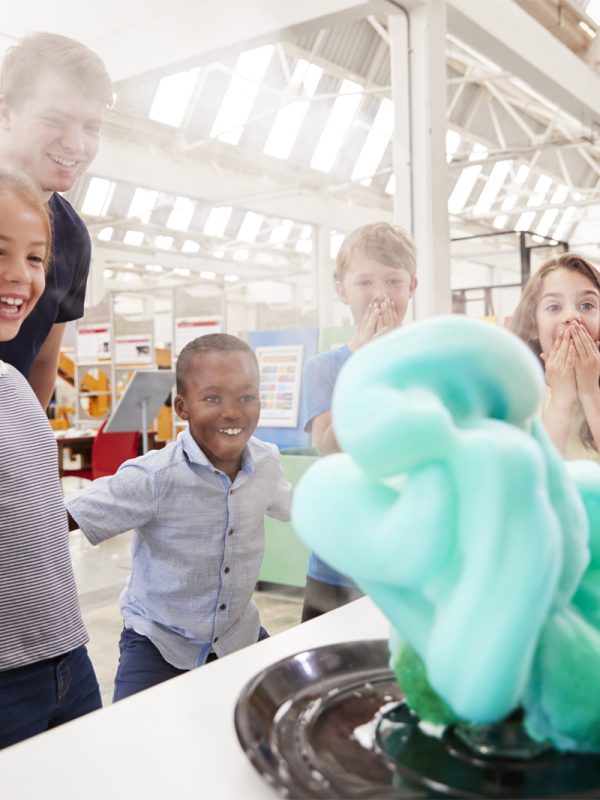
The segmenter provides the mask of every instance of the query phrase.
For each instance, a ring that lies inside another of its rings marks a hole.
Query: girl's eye
[[[37,267],[38,266],[42,265],[42,267],[44,263],[44,259],[40,256],[36,255],[30,255],[28,258],[29,261],[35,263]]]
[[[595,308],[594,304],[590,302],[584,302],[580,306],[582,310],[587,311],[594,310]]]
[[[554,304],[550,304],[545,307],[545,310],[552,313],[558,311],[560,307],[556,304],[552,303]]]

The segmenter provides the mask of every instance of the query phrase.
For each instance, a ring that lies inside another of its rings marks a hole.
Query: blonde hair
[[[577,273],[588,279],[600,293],[600,271],[582,256],[575,253],[570,252],[551,259],[543,264],[536,273],[532,276],[524,287],[521,299],[515,311],[510,320],[510,329],[523,339],[544,366],[541,356],[541,350],[537,322],[537,312],[542,294],[544,280],[551,273],[561,269]],[[583,445],[597,450],[594,439],[587,421],[583,422],[579,433]]]
[[[33,211],[39,215],[43,225],[46,242],[46,249],[44,259],[44,266],[47,272],[50,259],[52,242],[52,225],[49,211],[39,187],[25,174],[16,170],[0,167],[0,196],[14,196]]]
[[[61,35],[43,32],[36,32],[25,37],[17,44],[7,50],[3,60],[0,75],[0,93],[6,97],[8,105],[15,108],[30,95],[39,76],[47,71],[52,71],[70,80],[82,90],[84,94],[108,106],[112,105],[112,86],[105,65],[98,55],[80,42]]]
[[[413,277],[416,273],[416,249],[412,238],[404,229],[386,222],[378,222],[359,227],[347,236],[337,254],[335,280],[342,280],[350,265],[352,258],[357,254],[362,254],[387,266],[405,270]]]

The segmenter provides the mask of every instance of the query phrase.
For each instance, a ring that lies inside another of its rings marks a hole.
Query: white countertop
[[[245,684],[261,670],[281,659],[303,650],[339,642],[387,637],[389,626],[384,616],[368,598],[364,598],[173,680],[0,752],[0,795],[7,800],[68,800],[122,798],[197,800],[204,798],[262,800],[277,796],[254,768],[239,744],[234,725],[234,711],[237,699]]]

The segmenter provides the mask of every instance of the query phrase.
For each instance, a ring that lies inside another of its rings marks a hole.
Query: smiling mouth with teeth
[[[49,158],[55,163],[63,167],[70,168],[75,167],[79,162],[76,160],[72,160],[61,158],[55,155],[49,154]]]
[[[222,433],[232,436],[233,435],[237,435],[241,433],[243,429],[239,428],[230,428],[226,429],[219,429],[219,432]]]
[[[19,314],[25,301],[21,298],[11,297],[6,297],[0,296],[0,304],[4,309],[5,312],[11,313],[15,315],[15,316]]]

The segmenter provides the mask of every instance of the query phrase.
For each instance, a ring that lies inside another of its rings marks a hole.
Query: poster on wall
[[[105,323],[80,324],[77,328],[77,336],[76,345],[77,361],[80,363],[93,363],[111,360],[111,331],[109,323]]]
[[[300,396],[303,356],[303,345],[286,345],[284,346],[268,346],[256,348],[260,377],[261,413],[258,427],[297,427]]]
[[[219,333],[222,331],[222,316],[196,316],[194,317],[184,317],[176,318],[175,323],[175,357],[177,357],[185,345],[197,337],[208,334]]]
[[[123,335],[115,337],[115,361],[117,365],[145,365],[152,364],[153,360],[152,335],[136,334],[134,335]]]

